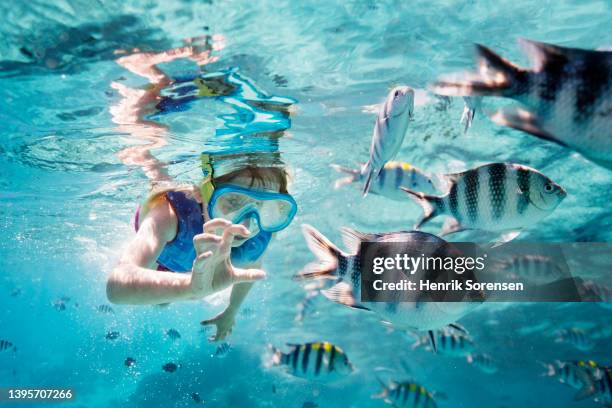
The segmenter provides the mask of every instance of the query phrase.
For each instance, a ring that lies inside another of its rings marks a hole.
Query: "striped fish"
[[[601,377],[594,381],[593,388],[593,392],[592,396],[596,402],[602,403],[609,407],[612,406],[612,367],[607,367],[602,369]]]
[[[542,139],[548,140],[577,151],[587,158],[607,168],[612,169],[612,52],[568,48],[522,39],[519,44],[532,63],[532,68],[526,69],[516,66],[482,45],[476,45],[478,72],[467,75],[456,75],[439,80],[433,87],[433,92],[453,96],[499,96],[513,99],[521,103],[522,107],[506,107],[491,116],[494,122],[524,131]]]
[[[585,331],[577,328],[572,328],[568,329],[561,330],[556,333],[556,337],[555,342],[560,343],[566,343],[571,345],[577,349],[581,351],[587,351],[591,350],[594,346],[594,344]]]
[[[487,374],[493,374],[497,372],[498,368],[494,361],[492,357],[487,354],[481,353],[477,353],[473,354],[469,354],[466,356],[467,362],[477,368],[481,371]]]
[[[525,280],[534,284],[544,284],[553,282],[562,279],[566,278],[570,275],[560,264],[550,257],[538,255],[521,255],[512,257],[503,260],[491,268],[497,273],[505,273],[521,280]]]
[[[18,351],[17,350],[16,346],[11,342],[7,340],[0,339],[0,352],[8,351],[11,350],[14,352]]]
[[[181,338],[181,337],[180,333],[175,329],[171,328],[167,330],[166,329],[165,333],[168,338],[174,341],[175,340],[177,340]]]
[[[485,165],[460,173],[444,175],[450,186],[448,192],[443,196],[428,195],[407,189],[403,189],[414,200],[422,206],[424,213],[422,219],[416,224],[415,229],[419,229],[424,224],[439,215],[447,215],[456,219],[457,223],[453,228],[446,228],[441,235],[468,229],[476,229],[493,231],[516,230],[535,223],[552,212],[566,196],[565,190],[537,170],[522,165],[506,163],[494,163]]]
[[[435,395],[424,387],[423,386],[411,381],[399,382],[392,381],[388,384],[386,384],[381,381],[382,389],[380,393],[371,397],[376,398],[383,398],[386,403],[396,408],[436,408],[437,405],[434,399]]]
[[[429,336],[422,336],[412,345],[412,349],[420,347],[424,345],[429,345],[432,350],[435,344],[435,350],[437,354],[453,357],[465,357],[475,351],[475,345],[471,338],[465,333],[455,330],[450,330],[447,328],[435,330],[433,333],[433,339]]]
[[[436,191],[432,180],[421,170],[407,163],[398,161],[388,161],[380,171],[377,178],[372,181],[370,185],[369,192],[394,200],[401,201],[405,200],[405,194],[401,189],[401,187],[407,188],[433,195]],[[339,172],[348,174],[348,176],[337,180],[334,186],[337,189],[347,184],[354,183],[362,183],[367,175],[361,171],[333,164],[331,167]],[[362,165],[362,170],[366,167]]]
[[[557,360],[551,363],[542,363],[546,371],[542,375],[557,379],[561,383],[566,384],[578,391],[575,397],[577,399],[582,399],[586,396],[593,395],[594,381],[596,381],[598,369],[596,365],[582,362],[564,361]]]
[[[344,351],[339,347],[328,342],[313,342],[302,344],[287,344],[290,348],[289,352],[285,353],[271,346],[272,356],[272,364],[275,366],[282,366],[286,368],[290,374],[299,377],[312,379],[321,378],[330,379],[328,378],[348,375],[353,371],[353,367]]]
[[[479,301],[484,300],[482,292],[472,291],[464,294],[454,302],[423,301],[430,295],[419,291],[401,291],[397,302],[361,302],[361,257],[360,250],[361,242],[397,242],[405,245],[401,253],[417,253],[430,252],[434,247],[438,248],[437,254],[450,250],[445,241],[434,235],[417,231],[385,233],[378,234],[372,233],[366,234],[347,228],[342,229],[344,242],[349,249],[349,253],[343,252],[322,234],[310,225],[303,224],[302,228],[307,244],[318,260],[307,265],[295,278],[302,279],[335,279],[335,286],[321,291],[324,296],[333,301],[355,309],[369,310],[377,314],[383,321],[388,322],[396,329],[432,331],[452,324],[477,307]],[[435,349],[435,341],[432,345]]]
[[[101,313],[109,314],[113,314],[115,313],[112,307],[108,305],[104,304],[97,306],[97,311]]]
[[[385,102],[379,109],[374,127],[370,149],[370,156],[369,160],[363,167],[361,173],[364,174],[365,180],[363,195],[366,196],[370,188],[371,182],[378,177],[386,162],[393,159],[399,151],[405,136],[409,120],[412,118],[414,109],[414,90],[406,86],[400,86],[392,89],[388,95]]]
[[[217,347],[213,356],[217,358],[224,358],[228,355],[231,350],[231,346],[228,342],[224,342],[220,344]]]

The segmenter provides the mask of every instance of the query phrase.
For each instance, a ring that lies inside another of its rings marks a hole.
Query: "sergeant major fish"
[[[434,336],[433,340],[428,336],[419,337],[417,341],[412,346],[412,350],[425,344],[436,345],[436,352],[439,354],[454,357],[465,357],[475,351],[475,345],[471,338],[466,334],[456,330],[450,330],[447,328],[434,330]]]
[[[557,280],[565,278],[569,276],[569,272],[565,270],[560,264],[550,257],[539,255],[521,255],[504,259],[491,267],[497,273],[504,273],[508,274],[512,277],[527,281],[536,284],[544,284],[553,282]]]
[[[403,187],[433,195],[436,191],[432,179],[419,169],[405,162],[393,161],[389,161],[383,166],[378,175],[370,184],[369,192],[394,200],[401,201],[405,200],[405,195],[399,187]],[[337,180],[334,186],[337,189],[347,184],[354,183],[362,183],[367,175],[362,171],[333,164],[330,166],[337,171],[348,174],[348,176]],[[362,170],[366,167],[362,166]]]
[[[481,371],[487,374],[493,374],[497,372],[498,368],[494,361],[492,357],[487,354],[481,353],[476,353],[472,354],[469,354],[466,356],[467,362],[477,368]]]
[[[388,385],[379,380],[382,386],[382,391],[378,394],[372,396],[372,398],[383,398],[386,403],[396,408],[438,408],[434,397],[444,398],[443,394],[436,394],[429,391],[423,386],[411,381],[397,382],[391,381]]]
[[[450,185],[448,192],[442,196],[427,195],[407,189],[403,189],[410,197],[422,206],[424,213],[420,221],[416,224],[415,229],[419,229],[423,225],[438,215],[448,215],[456,219],[458,224],[442,231],[442,235],[467,229],[477,229],[493,231],[518,230],[523,227],[532,225],[552,212],[566,196],[565,190],[546,176],[536,170],[523,165],[507,163],[495,163],[485,165],[459,173],[441,176],[447,179]]]
[[[434,92],[451,96],[498,96],[514,99],[524,107],[506,107],[491,116],[494,122],[524,131],[542,139],[548,140],[577,151],[587,158],[607,168],[612,169],[612,52],[569,48],[522,39],[518,42],[533,65],[530,69],[522,68],[506,60],[482,45],[476,45],[478,72],[466,75],[456,75],[439,80],[433,87]]]
[[[0,352],[11,350],[14,352],[18,351],[17,350],[17,347],[11,342],[7,340],[0,339]]]
[[[542,363],[546,371],[541,375],[555,378],[560,382],[568,385],[578,391],[575,396],[575,400],[582,399],[586,396],[592,395],[594,390],[594,383],[599,375],[599,366],[595,363],[587,363],[580,361],[561,361],[557,360],[551,363]]]
[[[366,196],[370,188],[372,181],[376,179],[383,168],[386,162],[393,159],[399,151],[405,136],[409,120],[413,118],[414,104],[414,90],[406,86],[400,86],[392,89],[388,95],[385,102],[379,109],[374,127],[370,149],[370,156],[369,160],[363,167],[361,173],[364,174],[365,180],[363,195]]]
[[[430,252],[436,248],[438,255],[443,252],[448,256],[452,255],[446,241],[431,234],[416,231],[381,234],[366,234],[346,228],[342,229],[343,238],[350,253],[343,252],[312,226],[303,223],[302,228],[307,244],[318,260],[306,266],[296,277],[297,279],[335,278],[337,283],[331,288],[320,292],[329,299],[352,308],[370,310],[374,312],[397,329],[410,330],[428,330],[435,350],[435,340],[433,336],[433,330],[452,324],[476,307],[476,302],[484,300],[482,293],[474,291],[461,291],[461,297],[452,302],[422,301],[427,298],[431,300],[428,293],[417,291],[401,291],[397,302],[366,302],[360,303],[356,300],[361,298],[361,274],[360,265],[361,261],[360,246],[361,242],[398,242],[404,244],[403,253],[417,253]],[[468,274],[458,275],[463,279]]]
[[[272,365],[285,367],[289,373],[295,376],[312,379],[318,378],[325,379],[349,375],[353,371],[353,367],[344,351],[339,347],[328,342],[312,342],[314,343],[296,344],[287,344],[291,349],[289,352],[285,353],[274,347],[270,346],[272,353]]]
[[[171,328],[167,330],[166,329],[165,333],[168,338],[174,341],[175,340],[177,340],[181,338],[181,337],[180,333],[175,329]]]
[[[555,342],[560,343],[566,343],[571,345],[577,349],[581,351],[587,351],[591,350],[594,346],[593,342],[585,331],[577,328],[571,328],[569,329],[559,330],[556,334]]]

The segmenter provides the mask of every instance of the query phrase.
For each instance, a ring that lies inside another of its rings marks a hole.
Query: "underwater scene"
[[[33,0],[0,1],[0,406],[133,407],[467,407],[612,407],[612,30],[612,1],[478,0],[403,1]]]

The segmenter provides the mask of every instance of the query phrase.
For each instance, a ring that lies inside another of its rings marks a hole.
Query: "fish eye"
[[[554,188],[553,188],[552,184],[548,183],[547,182],[544,186],[544,190],[547,192],[552,192]]]
[[[394,97],[397,98],[400,94],[399,90],[396,90],[394,94]]]

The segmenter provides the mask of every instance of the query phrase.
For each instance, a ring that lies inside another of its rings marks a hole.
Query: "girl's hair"
[[[217,177],[213,177],[213,181],[217,187],[226,183],[231,183],[238,179],[250,179],[249,187],[256,187],[265,188],[273,186],[281,193],[288,193],[287,189],[289,176],[286,170],[280,167],[267,167],[248,166]],[[145,215],[155,204],[160,202],[164,198],[165,193],[177,191],[184,192],[189,196],[194,197],[199,190],[199,186],[191,184],[176,184],[168,186],[167,184],[160,187],[154,187],[142,206],[140,213],[141,220]]]

